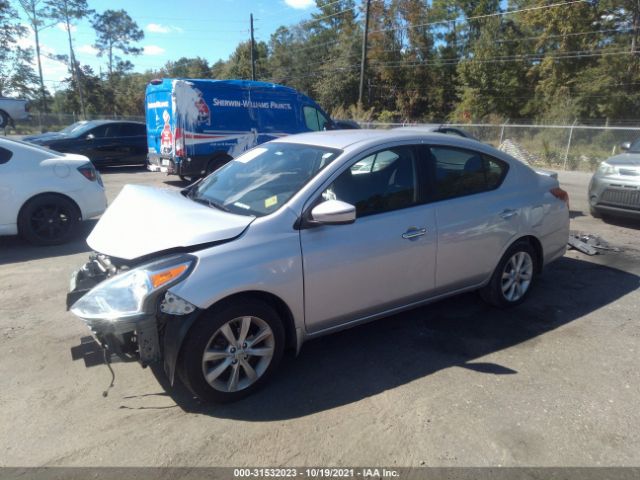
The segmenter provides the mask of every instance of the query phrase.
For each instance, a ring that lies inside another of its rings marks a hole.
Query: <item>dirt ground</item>
[[[572,229],[594,233],[624,250],[592,258],[572,250],[543,273],[526,303],[510,311],[499,311],[484,305],[475,294],[464,295],[307,343],[298,357],[287,357],[273,382],[254,396],[235,404],[220,406],[200,404],[179,387],[166,393],[151,369],[143,369],[137,364],[115,364],[116,382],[106,398],[101,395],[112,379],[106,365],[86,369],[82,361],[71,361],[70,350],[87,331],[81,321],[65,311],[64,302],[71,272],[83,263],[90,251],[83,240],[50,249],[27,246],[17,237],[0,238],[0,466],[410,466],[636,466],[640,465],[640,223],[607,223],[589,217],[586,200],[588,173],[560,172],[561,185],[571,193]],[[112,169],[103,174],[111,200],[126,182],[178,186],[171,178],[138,169]],[[84,226],[85,238],[94,222]]]

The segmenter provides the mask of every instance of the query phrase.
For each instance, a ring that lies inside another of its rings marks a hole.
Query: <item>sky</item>
[[[125,9],[144,32],[144,39],[136,45],[145,49],[140,56],[121,56],[133,62],[136,71],[161,68],[168,60],[176,60],[181,57],[203,57],[211,64],[220,59],[226,60],[240,42],[249,39],[250,13],[254,14],[254,34],[256,41],[268,41],[272,33],[281,25],[291,25],[309,18],[311,13],[318,12],[313,0],[131,0],[89,0],[90,7],[99,12],[109,9]],[[66,86],[60,82],[69,75],[64,64],[45,57],[47,55],[68,54],[68,42],[65,28],[61,25],[52,25],[40,33],[40,38],[45,86],[52,91]],[[76,56],[81,63],[90,65],[96,73],[106,70],[106,57],[97,58],[97,52],[92,46],[95,41],[95,34],[88,17],[76,23],[71,29]],[[20,41],[21,46],[34,46],[32,34]],[[14,8],[21,10],[15,1]]]

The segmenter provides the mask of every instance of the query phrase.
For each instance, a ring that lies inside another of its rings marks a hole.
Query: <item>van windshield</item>
[[[233,213],[254,216],[264,216],[276,211],[309,181],[337,157],[342,151],[324,147],[284,143],[268,143],[252,149],[232,161],[206,178],[191,191],[189,196],[192,200]]]

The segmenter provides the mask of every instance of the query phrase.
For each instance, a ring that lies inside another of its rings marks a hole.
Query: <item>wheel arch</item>
[[[207,162],[206,168],[208,169],[209,165],[214,165],[219,164],[218,168],[219,168],[233,159],[229,154],[223,151],[219,151],[214,153]]]
[[[180,327],[177,322],[167,324],[175,327],[170,331],[165,331],[164,348],[165,352],[164,359],[164,368],[171,384],[173,385],[177,367],[183,354],[183,347],[188,335],[201,316],[202,313],[214,309],[218,309],[229,303],[236,303],[248,299],[259,300],[273,308],[282,320],[285,333],[285,349],[298,351],[299,346],[294,317],[290,308],[282,299],[273,293],[257,290],[250,290],[234,293],[218,300],[207,308],[200,311],[198,315],[186,317],[187,323]]]
[[[539,239],[532,235],[525,235],[512,242],[510,246],[520,241],[526,241],[531,245],[534,250],[536,255],[535,262],[535,270],[536,274],[540,274],[542,270],[544,261],[544,253],[542,245]]]
[[[83,213],[78,203],[75,199],[68,195],[59,192],[51,191],[46,191],[42,192],[38,192],[37,194],[32,195],[23,202],[21,206],[18,210],[16,220],[17,224],[24,210],[29,203],[43,196],[50,195],[57,196],[65,199],[69,201],[74,205],[77,210],[79,214],[79,220],[83,220]]]

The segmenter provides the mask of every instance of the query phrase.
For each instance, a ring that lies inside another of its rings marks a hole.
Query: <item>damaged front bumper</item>
[[[137,361],[144,367],[164,359],[165,370],[172,383],[180,345],[187,329],[193,322],[199,313],[199,309],[168,291],[175,281],[149,292],[144,298],[143,306],[138,313],[105,318],[97,314],[82,316],[82,307],[78,307],[77,302],[99,285],[108,280],[112,283],[118,278],[149,269],[152,274],[175,264],[184,265],[194,260],[184,257],[170,257],[148,263],[144,266],[131,268],[126,265],[115,265],[109,257],[95,253],[86,264],[72,275],[67,300],[67,309],[77,308],[73,313],[80,317],[89,328],[99,344],[104,361],[109,362],[113,360],[130,361]],[[72,358],[78,357],[78,346],[72,349]],[[95,358],[101,355],[94,351],[91,355]],[[85,338],[80,344],[86,346],[87,342]],[[89,365],[85,357],[85,364]]]
[[[82,319],[91,331],[105,352],[107,360],[114,356],[124,361],[138,360],[145,367],[150,364],[158,361],[163,357],[160,344],[158,320],[156,314],[143,314],[138,316],[110,319]],[[118,273],[118,268],[112,264],[108,257],[96,254],[91,256],[89,261],[72,274],[69,291],[66,298],[67,310],[71,309],[72,305],[101,282]]]

